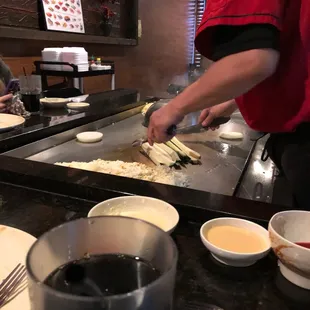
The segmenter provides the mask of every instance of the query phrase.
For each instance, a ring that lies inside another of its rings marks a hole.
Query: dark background
[[[37,40],[26,40],[1,38],[1,28],[0,32],[0,51],[5,61],[11,68],[15,76],[22,74],[22,67],[26,68],[27,72],[31,72],[33,68],[33,61],[39,59],[43,48],[53,46],[84,46],[90,55],[101,56],[103,60],[114,60],[116,64],[116,87],[137,88],[143,95],[163,95],[168,85],[174,77],[186,73],[188,60],[188,6],[189,0],[139,0],[139,18],[142,22],[142,36],[137,46],[113,46],[105,44],[92,44],[56,42],[48,42]],[[38,29],[37,0],[0,0],[0,25],[12,25],[29,28],[33,27]],[[110,77],[95,77],[85,79],[85,90],[88,94],[109,89],[110,85]],[[95,0],[82,0],[82,4],[87,33],[94,33],[94,25],[98,14],[91,11]],[[113,36],[121,35],[121,28],[113,30]]]

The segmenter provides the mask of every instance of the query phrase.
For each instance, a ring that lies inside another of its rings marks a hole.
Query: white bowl
[[[89,103],[83,102],[71,102],[67,104],[67,108],[73,110],[83,110],[87,109],[90,105]]]
[[[41,99],[40,100],[41,104],[46,108],[64,108],[65,106],[69,101],[69,99],[63,98],[43,98]]]
[[[104,216],[108,215],[115,216],[123,216],[141,219],[157,226],[168,233],[172,233],[178,223],[179,219],[179,215],[176,209],[171,205],[161,200],[153,198],[141,196],[125,196],[104,201],[98,204],[90,210],[87,217]]]
[[[271,243],[273,250],[279,259],[279,266],[281,272],[286,279],[298,286],[310,290],[310,249],[297,245],[296,242],[310,242],[310,211],[298,211],[292,210],[290,211],[285,211],[275,214],[269,222],[269,231]]]
[[[200,230],[200,236],[203,243],[211,253],[214,258],[224,264],[236,267],[246,267],[252,265],[267,255],[270,249],[270,241],[268,235],[268,231],[261,226],[250,221],[245,220],[236,218],[217,218],[204,223]],[[225,250],[214,245],[204,236],[211,228],[218,226],[231,226],[236,227],[245,228],[259,235],[264,240],[266,244],[266,248],[262,251],[254,253],[239,253]]]

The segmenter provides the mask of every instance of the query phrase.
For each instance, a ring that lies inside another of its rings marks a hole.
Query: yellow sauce
[[[254,253],[266,250],[267,246],[266,242],[261,236],[254,232],[248,229],[239,227],[229,226],[218,226],[210,229],[204,235],[208,241],[217,247],[228,251],[240,253]]]

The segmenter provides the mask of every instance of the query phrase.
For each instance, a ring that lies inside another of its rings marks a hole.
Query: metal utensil
[[[24,266],[20,264],[18,264],[8,276],[1,282],[0,287],[0,307],[4,306],[11,298],[16,296],[19,292],[25,288],[26,282],[25,284],[26,276],[26,270]]]
[[[230,117],[220,117],[213,120],[208,126],[204,127],[199,122],[199,116],[200,112],[196,112],[188,115],[183,120],[178,127],[176,125],[172,125],[167,131],[168,134],[173,136],[177,134],[185,134],[198,133],[203,130],[207,130],[210,128],[217,127],[228,122],[230,119]],[[171,99],[163,99],[154,103],[148,110],[145,115],[144,120],[141,124],[145,127],[149,126],[150,119],[152,114],[157,110],[161,108],[167,104]],[[132,144],[133,147],[141,146],[143,143],[147,142],[147,138],[142,138],[134,141]]]
[[[206,129],[219,126],[226,123],[230,120],[230,117],[220,117],[213,120],[207,127],[203,127],[199,122],[199,116],[200,112],[194,112],[187,115],[178,127],[174,125],[167,131],[171,132],[172,130],[176,130],[175,134],[179,133],[186,134],[199,132],[203,129]],[[149,126],[150,119],[153,113],[159,109],[167,105],[170,99],[163,99],[154,103],[148,110],[145,115],[144,120],[141,124],[145,127]]]

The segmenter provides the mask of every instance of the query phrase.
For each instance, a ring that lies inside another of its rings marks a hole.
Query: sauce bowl
[[[274,252],[279,259],[279,267],[282,274],[287,280],[300,287],[310,290],[310,249],[296,244],[297,243],[310,242],[310,211],[298,211],[292,210],[290,211],[285,211],[275,214],[269,222],[269,233],[272,247]]]
[[[266,256],[270,250],[270,241],[268,235],[268,231],[261,226],[250,221],[237,218],[218,218],[206,222],[200,229],[200,236],[203,243],[206,247],[211,253],[214,258],[218,261],[226,265],[237,267],[244,267],[251,266],[259,260]],[[253,253],[242,253],[230,251],[221,248],[216,246],[209,241],[206,236],[210,229],[219,226],[230,226],[234,227],[243,228],[252,232],[258,235],[267,246],[261,251]]]
[[[130,217],[140,219],[150,223],[160,228],[170,234],[173,232],[179,221],[179,215],[177,211],[173,206],[162,200],[149,197],[139,196],[123,196],[104,201],[93,207],[88,214],[88,217],[103,216],[119,216]]]

